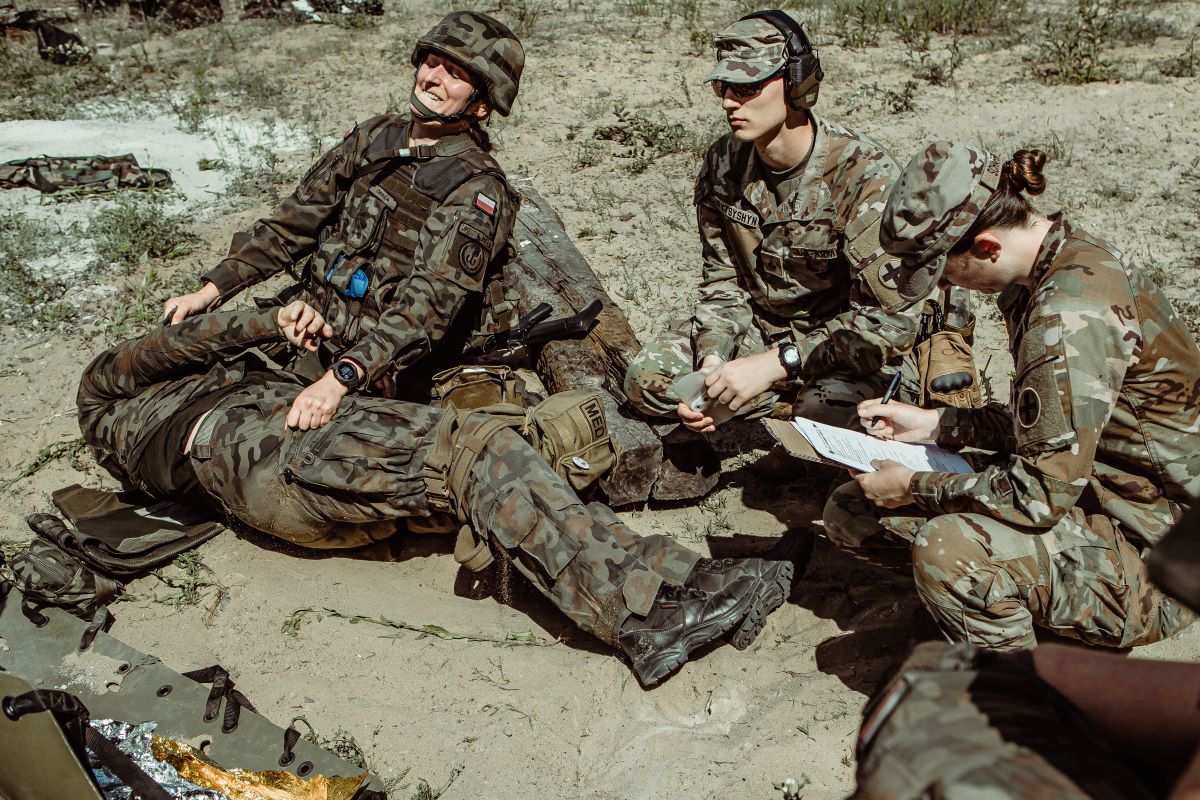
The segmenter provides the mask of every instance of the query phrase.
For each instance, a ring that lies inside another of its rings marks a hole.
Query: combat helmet
[[[416,41],[411,56],[413,66],[419,66],[427,53],[433,51],[449,56],[483,81],[490,105],[504,117],[509,114],[517,94],[520,77],[524,64],[524,50],[515,34],[503,23],[483,13],[471,11],[456,11],[448,14],[431,30]]]

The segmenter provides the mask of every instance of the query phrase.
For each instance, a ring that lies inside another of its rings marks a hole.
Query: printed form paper
[[[862,472],[876,471],[871,465],[871,460],[889,460],[897,462],[914,471],[924,471],[958,473],[970,473],[974,471],[970,464],[960,456],[933,445],[920,445],[879,439],[864,433],[842,429],[797,416],[791,423],[819,455]]]

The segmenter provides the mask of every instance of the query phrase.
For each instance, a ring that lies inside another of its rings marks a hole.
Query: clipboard
[[[927,471],[966,474],[975,471],[970,462],[961,455],[930,444],[915,444],[879,439],[863,432],[848,430],[800,417],[790,421],[769,419],[764,421],[768,431],[790,454],[803,459],[864,472],[873,471],[872,463],[876,459],[895,461],[917,472]]]

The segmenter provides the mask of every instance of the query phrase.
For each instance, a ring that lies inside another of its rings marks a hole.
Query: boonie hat
[[[945,262],[945,256],[970,228],[984,208],[999,184],[1001,162],[996,156],[983,149],[952,142],[935,142],[928,145],[910,161],[889,192],[880,224],[880,244],[885,251],[900,258],[900,273],[896,281],[899,294],[908,301],[925,297],[939,281]]]
[[[706,82],[722,80],[734,83],[752,83],[769,77],[779,71],[787,61],[785,34],[773,25],[762,18],[742,19],[714,36],[714,42],[717,52],[718,63],[706,78]],[[784,12],[801,23],[800,17],[791,12]]]

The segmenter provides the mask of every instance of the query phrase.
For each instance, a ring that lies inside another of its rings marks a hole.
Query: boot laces
[[[664,601],[669,601],[680,602],[691,599],[703,599],[708,595],[704,591],[692,587],[664,584],[659,594],[659,600]]]

